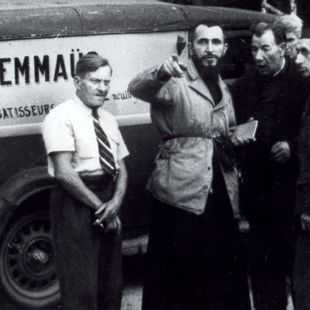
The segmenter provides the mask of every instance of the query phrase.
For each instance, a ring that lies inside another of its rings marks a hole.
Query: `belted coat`
[[[158,68],[154,68],[144,71],[131,81],[129,85],[129,90],[132,95],[151,104],[151,117],[153,122],[157,127],[163,138],[158,151],[155,161],[156,166],[148,182],[147,187],[158,200],[197,214],[203,214],[211,187],[213,175],[212,160],[214,153],[214,137],[222,136],[229,137],[232,133],[236,125],[232,100],[228,88],[219,76],[218,84],[222,93],[222,99],[216,106],[208,88],[200,76],[193,62],[190,59],[183,78],[171,78],[166,82],[159,81],[157,77]],[[239,216],[238,185],[238,175],[236,169],[228,170],[221,167],[235,218]]]

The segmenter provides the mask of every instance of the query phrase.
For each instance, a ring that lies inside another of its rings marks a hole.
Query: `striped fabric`
[[[99,123],[99,118],[98,114],[97,109],[92,109],[92,112],[94,127],[98,143],[99,149],[99,158],[102,169],[108,173],[112,175],[116,175],[116,168],[115,163],[112,152],[110,146],[110,144],[105,133],[104,132]]]

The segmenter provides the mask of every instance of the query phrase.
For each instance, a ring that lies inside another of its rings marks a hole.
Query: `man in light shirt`
[[[93,53],[81,57],[77,64],[74,84],[76,88],[76,93],[74,97],[54,108],[46,118],[43,125],[43,135],[48,156],[48,166],[50,174],[55,176],[56,182],[51,198],[51,222],[54,241],[54,246],[56,265],[60,286],[62,309],[102,309],[120,310],[122,281],[121,266],[121,225],[118,214],[127,185],[127,175],[124,160],[128,153],[114,117],[101,108],[105,101],[108,93],[112,74],[112,70],[107,60]],[[107,139],[106,143],[98,140],[97,129]]]

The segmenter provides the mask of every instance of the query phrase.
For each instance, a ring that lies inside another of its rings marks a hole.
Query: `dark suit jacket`
[[[246,122],[250,117],[254,117],[259,123],[256,137],[257,141],[243,148],[243,156],[241,162],[244,178],[243,195],[242,200],[248,217],[265,216],[292,216],[295,202],[295,185],[299,171],[297,139],[299,132],[301,115],[309,92],[309,82],[301,77],[296,70],[294,62],[286,58],[286,65],[279,75],[275,77],[263,77],[255,70],[248,72],[233,85],[232,92],[237,122],[239,124]],[[269,159],[271,147],[279,141],[288,141],[291,151],[291,158],[284,164],[275,163]],[[263,113],[267,108],[262,106],[262,100],[266,100],[261,95],[263,88],[266,96],[269,88],[272,105],[272,111],[271,116]]]

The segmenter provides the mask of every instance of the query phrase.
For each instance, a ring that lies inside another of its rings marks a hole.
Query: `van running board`
[[[141,254],[145,254],[147,251],[148,237],[149,239],[148,234],[147,234],[134,239],[124,240],[122,242],[122,254],[127,256],[132,255]]]

